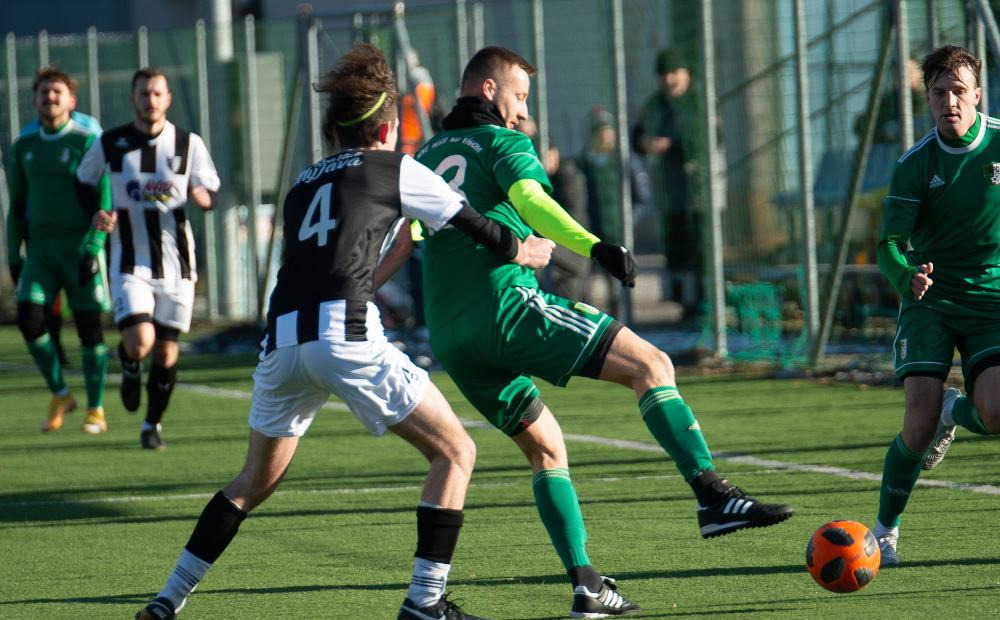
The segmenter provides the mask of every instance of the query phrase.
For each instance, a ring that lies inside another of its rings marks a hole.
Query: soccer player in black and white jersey
[[[179,333],[190,330],[196,273],[194,241],[186,210],[189,200],[206,211],[218,204],[219,176],[201,137],[174,126],[166,117],[171,101],[168,80],[160,68],[146,67],[134,73],[129,99],[134,109],[133,122],[110,130],[91,146],[77,170],[78,192],[82,203],[93,212],[92,223],[97,230],[112,232],[110,278],[114,317],[122,338],[118,350],[123,369],[121,395],[125,409],[134,413],[140,406],[143,359],[153,356],[147,384],[147,413],[139,436],[143,449],[165,450],[160,423],[176,381]],[[89,186],[95,186],[106,171],[111,179],[112,211],[99,210]]]
[[[285,250],[272,296],[249,415],[251,438],[243,471],[209,501],[163,590],[135,616],[139,620],[172,619],[235,535],[246,514],[268,498],[282,480],[301,437],[331,393],[343,400],[362,424],[376,437],[389,430],[416,447],[431,463],[417,510],[417,548],[412,580],[397,619],[404,620],[478,620],[447,599],[444,591],[463,516],[464,499],[475,458],[475,445],[427,374],[385,339],[373,293],[405,260],[412,248],[409,234],[402,234],[392,250],[393,239],[410,218],[419,218],[432,232],[451,225],[499,255],[532,269],[548,264],[554,243],[531,235],[522,242],[508,229],[476,212],[436,174],[396,150],[399,96],[394,75],[381,52],[369,44],[355,44],[316,87],[331,97],[322,128],[327,141],[345,150],[300,172],[283,205]]]

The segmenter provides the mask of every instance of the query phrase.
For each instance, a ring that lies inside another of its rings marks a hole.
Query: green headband
[[[351,126],[361,122],[367,119],[375,113],[384,103],[387,97],[387,93],[383,92],[374,106],[361,116],[353,120],[345,122],[337,121],[336,123],[338,126],[345,127]]]

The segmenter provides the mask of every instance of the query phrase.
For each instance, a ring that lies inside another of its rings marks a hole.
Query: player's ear
[[[497,82],[490,78],[491,79],[486,79],[482,86],[482,95],[488,100],[492,101],[497,90]]]
[[[387,143],[390,129],[390,123],[383,123],[379,128],[379,141],[382,143]]]

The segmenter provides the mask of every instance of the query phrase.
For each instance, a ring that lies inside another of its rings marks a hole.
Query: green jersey
[[[91,235],[91,220],[77,201],[74,189],[74,181],[76,169],[84,154],[99,134],[71,120],[54,132],[41,128],[33,132],[24,134],[12,145],[9,161],[9,190],[12,206],[8,219],[8,250],[13,255],[18,251],[25,236],[33,242],[82,245]]]
[[[933,262],[932,285],[919,303],[903,294],[903,306],[919,304],[951,313],[995,318],[1000,297],[1000,120],[980,115],[975,124],[962,140],[945,142],[934,128],[900,158],[893,170],[884,210],[882,234],[907,234],[913,250],[907,253],[906,260],[910,267]]]
[[[475,125],[441,132],[433,137],[416,155],[416,159],[439,174],[479,212],[508,227],[522,240],[534,232],[515,209],[508,195],[511,186],[522,180],[536,180],[550,193],[551,185],[531,142],[525,134],[495,125]],[[474,301],[495,291],[514,286],[539,288],[532,270],[507,261],[474,242],[461,232],[449,227],[426,238],[423,252],[425,311],[428,327],[433,330],[442,325]]]

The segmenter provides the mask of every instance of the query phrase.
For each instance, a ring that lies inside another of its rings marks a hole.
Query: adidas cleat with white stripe
[[[765,527],[779,523],[793,516],[794,510],[791,506],[783,504],[766,504],[760,502],[725,480],[718,480],[712,485],[719,494],[719,500],[708,506],[697,505],[700,531],[703,538],[710,538],[724,535],[737,530],[750,528]]]
[[[617,593],[617,586],[615,580],[609,577],[602,576],[603,583],[599,592],[595,593],[590,591],[586,586],[581,585],[574,588],[574,600],[570,616],[572,618],[601,618],[618,615],[629,615],[641,613],[641,609],[638,605],[626,599]]]

